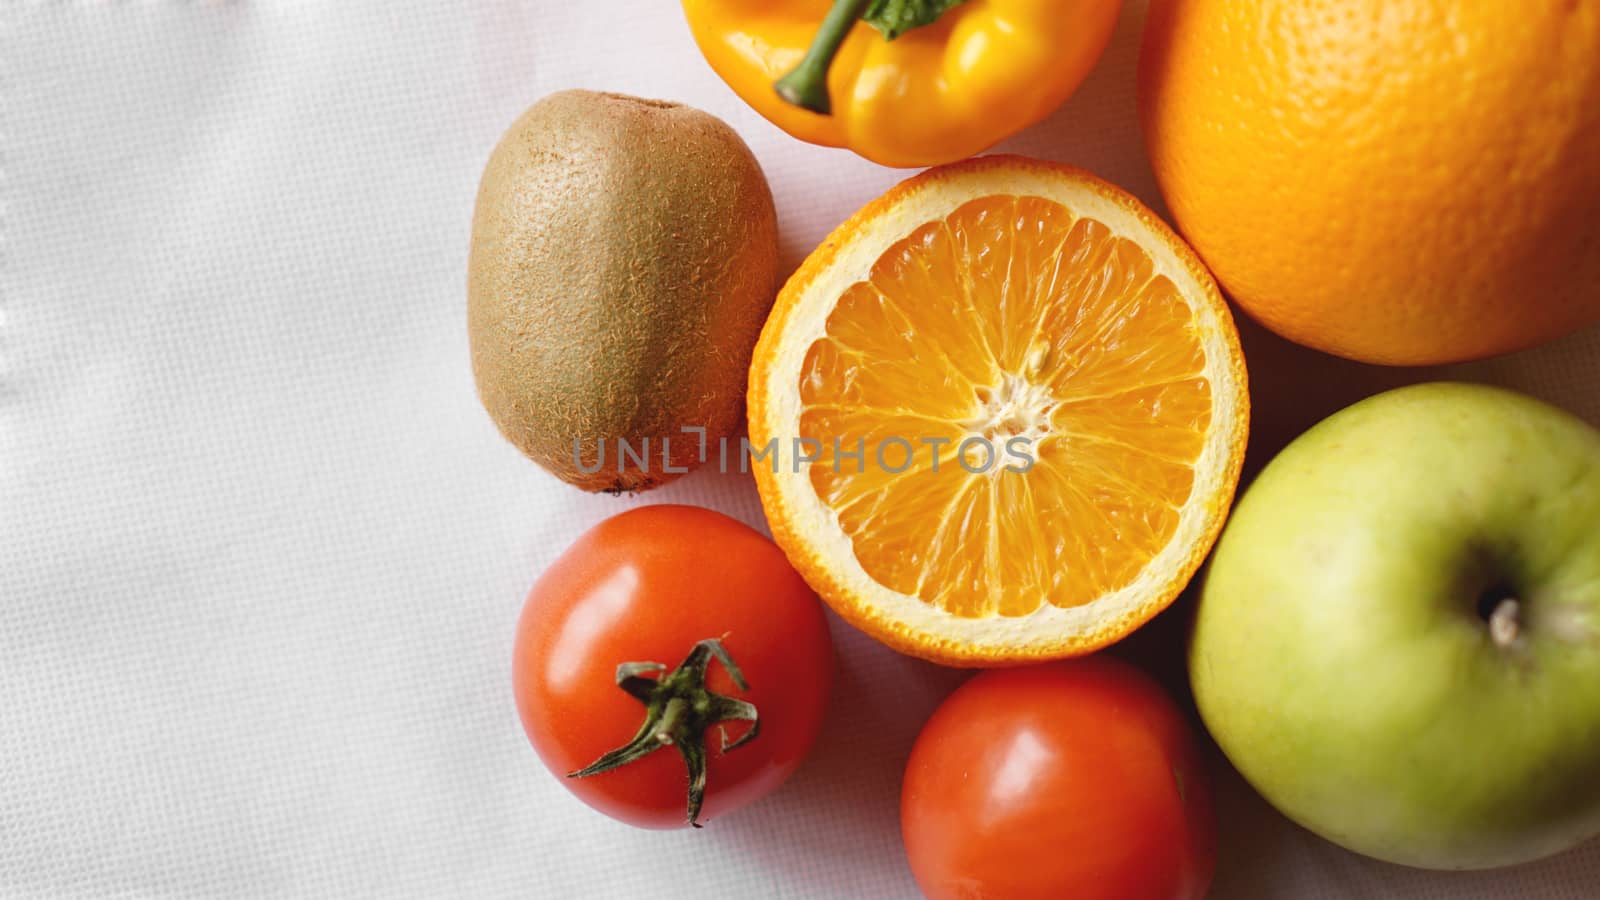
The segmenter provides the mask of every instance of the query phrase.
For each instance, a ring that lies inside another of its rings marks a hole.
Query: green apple
[[[1560,410],[1513,392],[1481,386],[1437,382],[1394,390],[1359,403],[1318,424],[1280,454],[1248,490],[1222,536],[1205,582],[1188,659],[1193,688],[1205,723],[1231,761],[1264,797],[1289,817],[1337,844],[1379,859],[1426,868],[1483,868],[1518,863],[1554,853],[1600,834],[1600,432]]]

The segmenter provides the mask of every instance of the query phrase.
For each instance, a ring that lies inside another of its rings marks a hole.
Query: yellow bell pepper
[[[812,143],[848,148],[877,163],[902,167],[942,164],[972,155],[1045,118],[1077,88],[1103,52],[1117,18],[1121,0],[836,0],[682,0],[691,31],[714,71],[756,110],[788,133]],[[890,39],[879,28],[903,32]]]

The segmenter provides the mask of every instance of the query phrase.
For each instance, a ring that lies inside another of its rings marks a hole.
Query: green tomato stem
[[[568,774],[570,778],[590,777],[627,765],[667,746],[676,747],[688,770],[687,819],[697,829],[707,779],[705,733],[712,725],[729,720],[749,721],[751,727],[736,740],[729,742],[723,732],[721,752],[728,752],[756,737],[759,725],[757,708],[749,702],[711,692],[705,683],[711,659],[720,661],[739,690],[749,689],[745,677],[717,638],[700,640],[677,668],[666,674],[666,665],[656,662],[625,662],[616,667],[616,685],[645,705],[646,715],[639,729],[627,743],[604,754],[589,765]]]
[[[870,0],[835,0],[802,60],[794,69],[774,83],[777,94],[788,103],[822,115],[831,115],[832,109],[827,86],[827,73],[841,45],[865,10]]]
[[[683,717],[686,701],[681,697],[672,697],[667,702],[661,719],[654,732],[658,742],[664,745],[675,743],[675,734]]]

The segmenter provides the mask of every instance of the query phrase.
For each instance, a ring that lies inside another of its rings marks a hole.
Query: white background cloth
[[[703,503],[759,525],[760,509],[748,478],[705,472],[636,499],[584,495],[553,480],[501,441],[473,397],[464,327],[465,258],[476,177],[501,130],[545,92],[577,86],[684,100],[727,118],[753,146],[774,185],[789,266],[850,212],[904,175],[792,140],[748,111],[702,63],[674,2],[655,1],[0,2],[0,897],[915,897],[897,831],[898,776],[920,721],[964,675],[899,657],[837,624],[837,691],[820,747],[791,783],[771,798],[695,833],[639,833],[588,811],[543,770],[520,732],[509,691],[510,643],[522,596],[536,575],[583,527],[638,503]],[[1426,874],[1364,860],[1321,842],[1276,816],[1220,764],[1220,898],[1585,898],[1600,896],[1600,844],[1522,869],[1492,874]],[[1130,3],[1100,69],[1062,111],[1006,149],[1077,162],[1157,202],[1136,129],[1133,80],[1142,4]],[[1246,327],[1258,415],[1254,462],[1326,411],[1382,386],[1427,376],[1327,361]],[[1457,371],[1517,385],[1600,421],[1600,333],[1591,331],[1542,350]]]

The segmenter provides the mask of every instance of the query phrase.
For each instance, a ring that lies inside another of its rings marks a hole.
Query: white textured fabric
[[[748,479],[705,472],[635,500],[583,495],[552,480],[501,441],[473,398],[464,331],[465,252],[476,177],[499,132],[541,94],[574,85],[684,100],[727,118],[752,144],[772,180],[791,265],[844,216],[902,176],[846,154],[795,143],[746,109],[701,62],[674,2],[607,1],[0,2],[0,897],[183,897],[898,898],[915,896],[896,826],[899,773],[919,723],[962,674],[894,656],[836,623],[840,664],[832,713],[816,755],[778,795],[696,833],[638,833],[586,810],[543,771],[520,732],[509,694],[509,644],[523,594],[539,570],[583,528],[635,503],[702,503],[759,524],[759,507]],[[1271,812],[1218,764],[1222,845],[1217,898],[1593,898],[1600,895],[1600,845],[1510,872],[1427,874],[1366,861],[1316,840]],[[1138,140],[1132,97],[1141,4],[1129,4],[1105,61],[1069,106],[1007,149],[1076,162],[1156,200]],[[1256,459],[1331,408],[1384,385],[1425,376],[1335,363],[1247,329],[1258,412]],[[1543,350],[1467,368],[1465,375],[1517,385],[1600,421],[1600,334],[1592,331]]]

